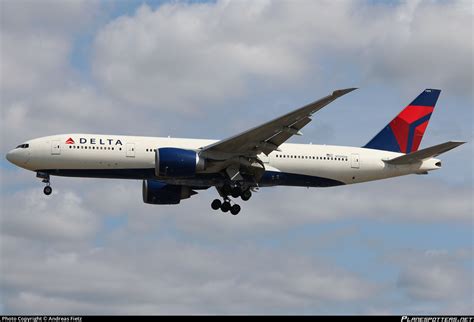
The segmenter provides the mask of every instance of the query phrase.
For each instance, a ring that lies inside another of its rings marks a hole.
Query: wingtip
[[[354,87],[355,88],[351,88],[341,89],[333,91],[332,95],[337,96],[341,96],[353,91],[357,89],[359,89]]]

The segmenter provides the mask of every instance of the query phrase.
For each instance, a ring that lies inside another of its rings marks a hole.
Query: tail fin
[[[435,89],[426,89],[412,102],[403,110],[385,127],[370,141],[363,147],[366,148],[382,150],[405,153],[409,153],[417,151],[436,103],[440,94],[441,90]]]

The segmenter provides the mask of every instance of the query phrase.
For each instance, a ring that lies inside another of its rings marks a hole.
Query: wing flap
[[[411,164],[421,162],[424,160],[435,157],[439,155],[455,148],[465,143],[460,141],[451,141],[440,144],[413,152],[393,159],[384,161],[385,163],[394,165]]]

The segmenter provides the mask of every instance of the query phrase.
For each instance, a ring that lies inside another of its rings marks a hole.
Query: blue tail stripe
[[[390,126],[388,125],[380,131],[374,138],[363,147],[364,148],[374,149],[381,150],[397,152],[401,152],[400,147]]]
[[[437,101],[440,94],[441,90],[435,89],[427,89],[424,91],[411,103],[408,105],[423,106],[429,106],[434,107]]]
[[[412,152],[412,148],[414,136],[414,134],[416,127],[429,120],[431,116],[432,113],[429,114],[410,124],[409,129],[409,133],[408,138],[406,154]]]

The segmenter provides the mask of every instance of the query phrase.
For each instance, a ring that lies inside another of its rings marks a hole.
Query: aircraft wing
[[[254,157],[262,152],[267,155],[278,148],[283,143],[294,135],[301,135],[300,130],[311,121],[311,116],[316,112],[336,99],[356,89],[356,88],[335,90],[332,94],[273,120],[231,137],[202,148],[200,155],[216,160],[226,160],[236,156]]]

